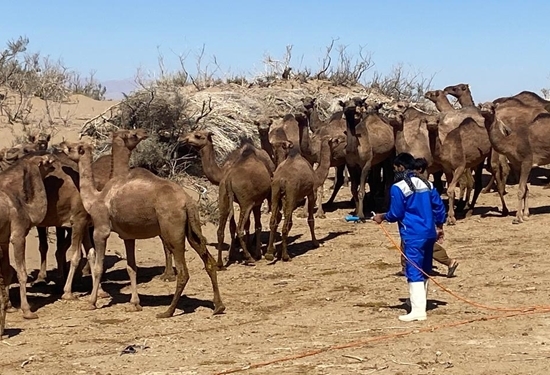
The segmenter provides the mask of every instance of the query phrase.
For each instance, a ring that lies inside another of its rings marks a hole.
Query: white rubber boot
[[[410,314],[399,316],[398,319],[405,322],[427,320],[426,311],[426,290],[427,284],[423,281],[418,282],[413,282],[409,283],[409,289],[411,305],[411,310]]]

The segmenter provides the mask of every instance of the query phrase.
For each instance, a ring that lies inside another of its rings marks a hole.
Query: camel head
[[[56,157],[50,154],[44,155],[33,155],[26,157],[22,159],[29,163],[29,164],[38,166],[41,176],[44,177],[55,169],[59,164],[59,163]]]
[[[359,97],[353,97],[345,102],[340,99],[339,104],[343,109],[344,115],[349,119],[351,115],[355,119],[360,118],[364,109],[366,105],[366,100]]]
[[[144,129],[133,129],[131,130],[119,130],[112,133],[112,139],[113,143],[118,142],[123,142],[125,147],[130,151],[136,148],[139,143],[144,140],[148,138],[148,132]]]
[[[309,113],[310,112],[314,109],[316,101],[316,98],[310,97],[308,96],[303,98],[302,97],[301,101],[303,105],[306,109]]]
[[[428,116],[425,116],[420,119],[420,126],[421,128],[424,124],[429,132],[437,132],[438,130],[439,120],[439,116],[431,115]]]
[[[202,130],[198,130],[193,132],[180,136],[178,140],[180,142],[184,145],[188,145],[198,150],[199,150],[212,143],[212,137],[213,133],[210,131]]]
[[[442,90],[434,90],[432,91],[428,91],[424,94],[424,98],[425,98],[435,103],[439,100],[441,96],[445,96],[445,92]]]
[[[292,142],[288,140],[281,140],[283,141],[278,141],[274,142],[272,146],[274,151],[275,166],[276,165],[278,165],[284,161],[288,156],[291,151],[294,147],[293,142]]]
[[[451,95],[456,98],[458,98],[465,94],[471,94],[468,84],[457,84],[457,85],[445,87],[443,91],[446,95]]]
[[[264,136],[268,136],[269,131],[273,121],[270,117],[266,119],[260,120],[254,120],[254,124],[257,126],[259,134]]]
[[[93,146],[87,142],[70,142],[64,141],[59,146],[68,157],[72,160],[78,163],[82,156],[86,154],[91,154],[93,150]]]
[[[46,150],[48,147],[49,143],[51,139],[51,134],[41,132],[37,135],[30,135],[28,136],[28,140],[30,144],[35,144],[37,148],[37,150]]]
[[[497,107],[497,105],[492,102],[486,102],[482,103],[479,103],[478,106],[482,114],[494,114]]]

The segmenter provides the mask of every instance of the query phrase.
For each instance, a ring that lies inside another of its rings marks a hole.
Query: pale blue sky
[[[376,66],[368,73],[389,71],[394,64],[401,63],[430,76],[434,73],[433,87],[438,88],[457,83],[470,83],[475,101],[483,101],[525,90],[539,92],[542,87],[550,87],[550,1],[471,1],[361,1],[281,0],[259,1],[246,0],[222,1],[156,1],[134,0],[58,1],[0,0],[3,20],[0,30],[0,43],[24,35],[30,38],[30,50],[62,59],[66,65],[85,74],[92,70],[97,70],[96,77],[104,81],[132,78],[138,67],[157,69],[157,45],[162,52],[169,68],[176,68],[178,61],[172,51],[179,53],[191,52],[188,67],[194,66],[193,56],[204,43],[208,57],[215,54],[224,72],[251,74],[261,72],[265,53],[282,58],[287,44],[293,44],[293,66],[297,66],[304,55],[304,65],[317,66],[324,48],[332,38],[340,38],[337,43],[349,45],[350,51],[357,51],[360,44],[370,51]]]

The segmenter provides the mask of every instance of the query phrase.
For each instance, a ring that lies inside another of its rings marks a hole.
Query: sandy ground
[[[211,374],[358,341],[378,340],[375,337],[407,332],[411,335],[368,342],[344,349],[327,350],[316,355],[277,363],[241,372],[250,374],[546,374],[550,368],[550,321],[547,314],[524,315],[498,320],[485,320],[453,327],[444,326],[459,321],[489,317],[503,312],[482,310],[457,300],[431,283],[429,290],[429,317],[426,322],[402,323],[396,317],[404,312],[403,299],[409,296],[405,279],[394,274],[399,268],[399,257],[382,230],[373,223],[353,224],[342,220],[349,210],[343,206],[328,213],[326,219],[316,221],[316,231],[323,247],[312,249],[305,219],[295,218],[290,249],[294,256],[291,262],[270,264],[263,260],[254,267],[233,265],[218,274],[223,299],[227,307],[225,315],[212,316],[212,286],[195,252],[189,251],[187,256],[191,277],[174,318],[158,320],[154,315],[166,309],[176,285],[154,278],[163,271],[163,251],[158,239],[138,241],[138,285],[143,311],[135,314],[125,310],[130,297],[122,243],[115,233],[109,240],[105,288],[113,298],[101,300],[102,308],[94,311],[82,310],[91,283],[87,276],[79,287],[80,301],[62,301],[52,284],[30,288],[30,302],[41,318],[31,321],[24,320],[19,312],[7,315],[8,337],[0,342],[0,374],[7,374]],[[511,217],[503,218],[497,213],[498,198],[495,193],[482,195],[474,216],[446,229],[446,249],[461,262],[455,277],[448,279],[441,274],[436,280],[460,295],[491,306],[510,307],[549,304],[550,261],[547,257],[550,191],[534,185],[531,190],[532,217],[528,223],[513,226]],[[27,267],[30,272],[39,267],[36,232],[34,228],[28,238]],[[516,208],[516,187],[509,185],[507,199],[512,210]],[[144,345],[148,347],[133,354],[120,355],[127,345]],[[202,228],[209,241],[215,243],[215,226],[207,225]],[[50,251],[48,269],[55,269],[54,253]],[[391,234],[397,239],[397,226],[386,224]],[[338,201],[348,200],[348,189],[339,195]],[[17,299],[18,287],[12,286],[11,295]],[[437,264],[437,270],[446,274],[446,267]],[[263,215],[264,229],[270,217]]]
[[[396,317],[405,311],[403,301],[409,295],[405,279],[394,275],[400,268],[398,254],[382,230],[372,223],[354,224],[343,220],[349,209],[341,203],[322,220],[316,220],[316,231],[323,247],[312,249],[305,219],[295,218],[291,234],[292,262],[269,264],[263,259],[253,267],[233,265],[218,275],[223,300],[227,307],[225,315],[212,316],[212,289],[202,264],[193,251],[186,253],[191,277],[174,318],[157,320],[155,314],[167,308],[176,284],[155,278],[163,271],[164,257],[159,239],[138,241],[138,286],[144,311],[132,314],[126,310],[130,296],[122,242],[115,233],[109,240],[105,289],[113,298],[100,300],[101,308],[95,311],[82,310],[91,284],[88,276],[75,288],[81,297],[78,301],[62,301],[54,283],[29,288],[29,301],[41,318],[31,321],[24,320],[19,312],[8,314],[6,335],[0,343],[0,374],[187,374],[209,374],[321,351],[317,354],[242,371],[249,374],[548,374],[550,369],[550,321],[546,314],[523,315],[500,320],[485,320],[449,327],[456,322],[486,318],[504,312],[482,310],[458,300],[431,283],[429,294],[429,318],[426,322],[402,323]],[[550,304],[547,247],[547,228],[550,221],[550,191],[534,185],[531,190],[532,219],[527,223],[513,226],[512,217],[501,218],[495,208],[500,204],[496,194],[482,195],[474,216],[446,229],[446,249],[461,262],[455,277],[448,279],[441,274],[436,280],[460,295],[491,306],[510,307]],[[53,142],[77,139],[80,128],[87,119],[102,112],[113,104],[76,96],[69,102],[53,109],[58,121]],[[38,242],[34,228],[27,239],[27,268],[33,278],[39,265]],[[3,124],[0,117],[0,147],[10,147],[22,127]],[[208,223],[202,228],[210,243],[209,250],[215,255],[216,228]],[[516,209],[516,186],[509,186],[506,199],[511,209]],[[43,104],[38,100],[33,104],[34,124],[44,116]],[[127,345],[147,345],[133,354],[120,355]],[[49,251],[48,270],[55,270],[54,251]],[[393,237],[398,240],[396,225],[386,225]],[[338,202],[348,201],[349,191],[340,192]],[[19,289],[13,284],[10,293],[17,303]],[[356,343],[349,348],[329,349],[350,343]],[[437,271],[446,274],[446,267],[437,264]],[[263,221],[266,230],[269,217],[264,214]],[[55,248],[51,231],[50,249]],[[64,126],[63,118],[71,118]]]

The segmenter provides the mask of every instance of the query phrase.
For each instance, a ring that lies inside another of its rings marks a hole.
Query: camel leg
[[[351,191],[352,199],[355,204],[355,215],[359,215],[358,209],[359,201],[358,195],[359,189],[360,175],[361,175],[360,171],[357,167],[353,167],[355,168],[348,169],[350,173],[351,189],[350,187]]]
[[[202,259],[205,266],[205,269],[211,281],[214,297],[213,301],[214,305],[214,309],[213,314],[220,314],[225,310],[225,306],[222,301],[220,294],[215,263],[213,258],[208,251],[206,247],[206,238],[202,235],[200,221],[198,211],[194,212],[189,212],[188,218],[189,224],[189,232],[187,238],[190,244]]]
[[[93,239],[95,245],[95,249],[91,249],[88,255],[91,263],[92,285],[93,283],[92,291],[90,295],[89,304],[86,308],[90,310],[97,309],[96,305],[100,288],[100,283],[104,268],[104,261],[107,241],[111,231],[108,217],[106,217],[101,221],[108,224],[99,227],[97,226],[94,228]],[[94,222],[99,222],[101,220],[94,220]]]
[[[491,148],[490,154],[488,157],[488,166],[487,170],[491,173],[491,177],[489,183],[483,188],[482,193],[484,194],[488,193],[493,189],[493,185],[497,182],[495,176],[499,168],[498,162],[499,158],[499,154],[492,149]]]
[[[67,300],[72,300],[76,298],[72,292],[72,286],[75,273],[77,268],[80,263],[81,257],[81,248],[84,234],[87,229],[87,221],[85,217],[77,226],[76,223],[73,223],[73,227],[71,233],[71,241],[70,245],[71,251],[71,256],[69,272],[66,279],[63,291],[62,299]]]
[[[359,183],[358,192],[358,200],[357,211],[356,215],[361,219],[365,219],[364,210],[364,206],[363,208],[365,193],[365,187],[368,174],[371,167],[371,161],[368,161],[363,167],[361,171],[361,175]]]
[[[344,163],[342,171],[343,179],[343,186],[347,187],[349,185],[350,177],[349,171],[346,165]]]
[[[33,284],[44,283],[46,282],[47,270],[47,253],[49,248],[48,241],[47,231],[48,227],[37,227],[38,236],[39,240],[40,264],[40,269],[36,279]]]
[[[504,198],[505,192],[506,182],[509,172],[509,168],[507,164],[503,165],[499,162],[496,173],[493,170],[495,179],[497,186],[497,190],[502,206],[502,216],[508,216],[509,212]]]
[[[527,191],[527,187],[528,177],[531,169],[524,167],[526,166],[522,165],[519,174],[520,176],[517,196],[518,198],[518,203],[516,217],[513,222],[514,224],[518,224],[523,222],[524,220],[523,216],[525,208],[524,206],[525,198]]]
[[[473,213],[474,208],[483,186],[482,185],[483,162],[481,162],[476,168],[475,172],[474,185],[474,194],[469,208],[466,214],[466,217],[470,217]]]
[[[311,194],[309,197],[308,195],[308,208],[309,214],[307,219],[310,231],[313,249],[319,247],[319,243],[315,235],[315,230],[314,209],[314,200]]]
[[[164,241],[164,240],[161,239],[163,247],[163,249],[165,257],[165,268],[164,272],[160,275],[157,277],[161,280],[166,281],[175,281],[176,277],[174,271],[172,260],[172,254],[167,247],[167,246]]]
[[[448,185],[447,190],[447,195],[449,199],[448,219],[447,221],[448,225],[452,225],[456,224],[455,211],[454,205],[455,203],[455,189],[459,178],[464,171],[464,167],[460,166],[452,172],[452,177],[451,181]]]
[[[128,240],[124,240],[125,250],[126,248],[127,267],[127,271],[129,276],[131,287],[131,293],[130,306],[131,311],[142,311],[142,308],[140,304],[140,301],[137,290],[137,268],[135,254],[135,239],[130,239]]]
[[[345,185],[345,181],[344,174],[346,166],[345,167],[345,164],[335,167],[336,171],[335,175],[335,179],[333,189],[333,191],[330,198],[329,199],[326,203],[328,205],[332,204],[334,201],[341,187]],[[348,183],[349,185],[349,180]]]
[[[261,216],[261,205],[258,205],[254,207],[252,211],[254,216],[255,230],[255,253],[254,258],[257,260],[261,259],[262,255],[261,233],[262,229]]]
[[[270,220],[270,233],[269,240],[266,252],[264,256],[266,260],[270,261],[274,260],[275,247],[274,245],[275,237],[277,229],[279,222],[280,213],[281,191],[281,186],[277,180],[272,186],[272,200],[271,198],[272,206],[272,210]]]
[[[317,211],[315,215],[315,217],[322,219],[326,218],[325,212],[324,211],[322,205],[324,194],[324,182],[318,187],[317,192]]]
[[[283,211],[284,213],[284,220],[282,228],[282,248],[280,253],[278,257],[284,261],[289,261],[290,259],[287,248],[288,239],[288,235],[292,226],[292,219],[293,209],[291,201],[293,201],[287,197]],[[308,201],[309,203],[309,198]],[[313,204],[315,203],[310,203]]]
[[[91,227],[88,227],[87,233],[84,238],[84,246],[86,254],[87,261],[86,264],[82,270],[82,274],[85,275],[91,275],[91,266],[90,261],[88,258],[89,250],[95,247],[95,245],[93,241],[93,234],[94,230],[93,226],[89,226]]]
[[[26,242],[25,240],[27,233],[12,232],[10,240],[13,247],[13,251],[14,255],[18,280],[20,287],[21,309],[23,313],[23,317],[26,319],[34,319],[38,318],[37,314],[31,311],[27,298],[26,284],[28,275],[27,275],[25,259],[25,246]]]
[[[71,229],[67,229],[60,227],[56,227],[56,242],[57,246],[55,254],[57,265],[57,276],[60,283],[64,281],[67,273],[66,256],[67,251],[71,247],[73,234],[72,227]]]
[[[156,317],[159,318],[165,318],[172,317],[176,309],[177,304],[190,277],[185,258],[185,242],[183,242],[180,246],[183,246],[183,249],[174,251],[174,261],[177,273],[176,278],[176,288],[171,304],[165,312],[157,314]],[[186,241],[184,236],[183,241]]]
[[[223,243],[224,245],[225,228],[230,212],[229,202],[225,197],[226,194],[222,194],[220,191],[219,198],[219,222],[217,232],[217,238],[218,242],[217,246],[218,254],[217,262],[217,266],[219,270],[224,270],[222,251]],[[231,222],[234,222],[233,215],[231,215],[230,226],[230,247],[229,252],[228,263],[234,260],[232,258],[233,246],[233,237],[234,239],[233,231],[231,228]],[[220,190],[222,189],[220,186]]]
[[[443,172],[441,171],[437,172],[434,172],[433,175],[432,173],[434,182],[433,181],[434,186],[440,195],[442,194],[444,189],[442,180]]]
[[[2,273],[4,277],[5,288],[5,292],[8,297],[6,308],[6,311],[10,313],[17,311],[12,305],[9,299],[9,287],[12,282],[13,278],[13,274],[12,269],[10,265],[9,250],[9,243],[0,243],[0,251],[2,252],[2,256],[0,259],[1,274]]]
[[[253,264],[254,260],[248,251],[247,246],[245,239],[245,226],[246,222],[250,216],[251,211],[253,207],[249,207],[243,208],[245,209],[241,208],[239,216],[239,220],[237,230],[237,235],[244,254],[245,259],[244,264]]]

